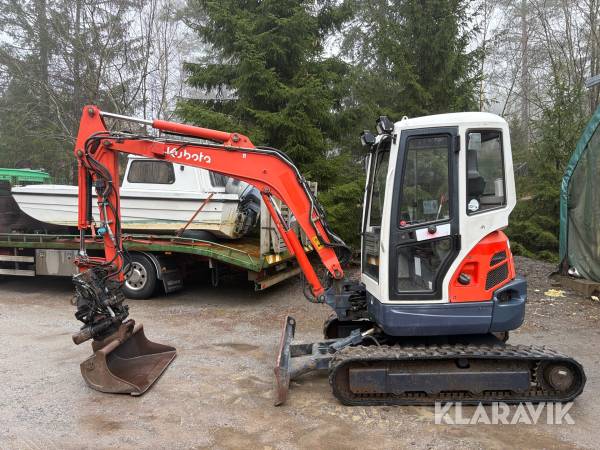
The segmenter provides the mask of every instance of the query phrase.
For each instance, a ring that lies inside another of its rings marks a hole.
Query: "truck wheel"
[[[147,257],[142,254],[135,253],[130,255],[131,263],[131,268],[126,278],[123,289],[125,296],[131,299],[147,299],[151,297],[156,289],[157,281],[157,275],[155,266]]]

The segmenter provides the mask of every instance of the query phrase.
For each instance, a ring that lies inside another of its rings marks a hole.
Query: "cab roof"
[[[413,118],[405,118],[395,123],[396,129],[408,129],[430,127],[461,126],[459,125],[489,126],[500,127],[507,126],[507,122],[501,117],[495,114],[484,112],[462,112],[458,113],[453,113],[433,115]]]

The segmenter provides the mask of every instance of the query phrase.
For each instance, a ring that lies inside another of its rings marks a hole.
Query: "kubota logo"
[[[173,147],[167,146],[165,154],[168,156],[178,159],[189,161],[200,162],[207,164],[211,164],[212,160],[210,155],[205,154],[201,151],[199,152],[191,151],[186,148],[177,147]]]

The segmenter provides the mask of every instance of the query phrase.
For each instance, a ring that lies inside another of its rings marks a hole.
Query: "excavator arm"
[[[322,208],[293,162],[282,152],[272,148],[257,147],[244,135],[158,120],[152,121],[103,112],[95,106],[84,106],[75,148],[78,165],[78,224],[81,246],[77,262],[81,273],[74,276],[77,310],[75,317],[85,325],[72,337],[76,345],[93,338],[93,355],[81,364],[82,376],[92,388],[105,392],[141,394],[151,386],[175,357],[176,350],[172,347],[150,341],[145,337],[141,325],[128,318],[129,310],[121,290],[128,268],[127,255],[124,251],[120,224],[119,153],[131,154],[209,170],[247,182],[259,190],[269,212],[290,253],[295,256],[311,289],[310,301],[325,302],[325,290],[293,228],[286,224],[273,198],[279,199],[286,204],[333,279],[341,280],[344,274],[335,248],[347,248],[341,239],[330,230]],[[106,117],[139,123],[157,130],[154,134],[109,131],[105,122]],[[104,257],[88,256],[85,248],[86,236],[90,234],[103,237]],[[100,220],[94,221],[92,213],[94,195],[98,204]]]
[[[248,137],[240,134],[220,131],[159,120],[148,121],[103,112],[94,106],[86,106],[83,111],[75,151],[79,164],[79,231],[88,230],[91,226],[91,187],[95,185],[102,222],[101,228],[105,244],[105,261],[115,266],[119,272],[118,277],[123,278],[123,256],[120,229],[118,153],[137,155],[205,169],[242,180],[258,188],[273,220],[288,249],[296,258],[318,302],[323,300],[324,289],[295,232],[284,221],[272,198],[285,202],[333,279],[343,279],[344,273],[335,251],[335,247],[345,247],[345,243],[329,229],[322,209],[297,168],[285,154],[275,149],[254,146]],[[141,123],[163,132],[163,136],[140,135],[107,131],[103,117],[109,117]]]

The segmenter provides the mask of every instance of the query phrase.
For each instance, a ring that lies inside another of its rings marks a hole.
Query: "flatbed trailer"
[[[142,299],[153,296],[158,286],[162,286],[166,294],[182,289],[186,276],[203,268],[209,269],[211,283],[216,287],[222,274],[233,271],[244,271],[256,290],[262,290],[301,273],[296,260],[289,252],[266,211],[261,211],[261,225],[257,235],[235,240],[207,240],[165,235],[130,234],[124,237],[124,247],[130,256],[132,269],[124,287],[126,297]],[[0,232],[0,276],[26,276],[31,277],[47,275],[62,276],[71,276],[77,272],[74,262],[81,246],[80,237],[73,234]],[[87,237],[85,246],[91,256],[96,252],[101,255],[104,247],[100,237]],[[311,251],[310,245],[304,237],[303,244],[307,252]],[[282,206],[282,214],[288,213]]]

